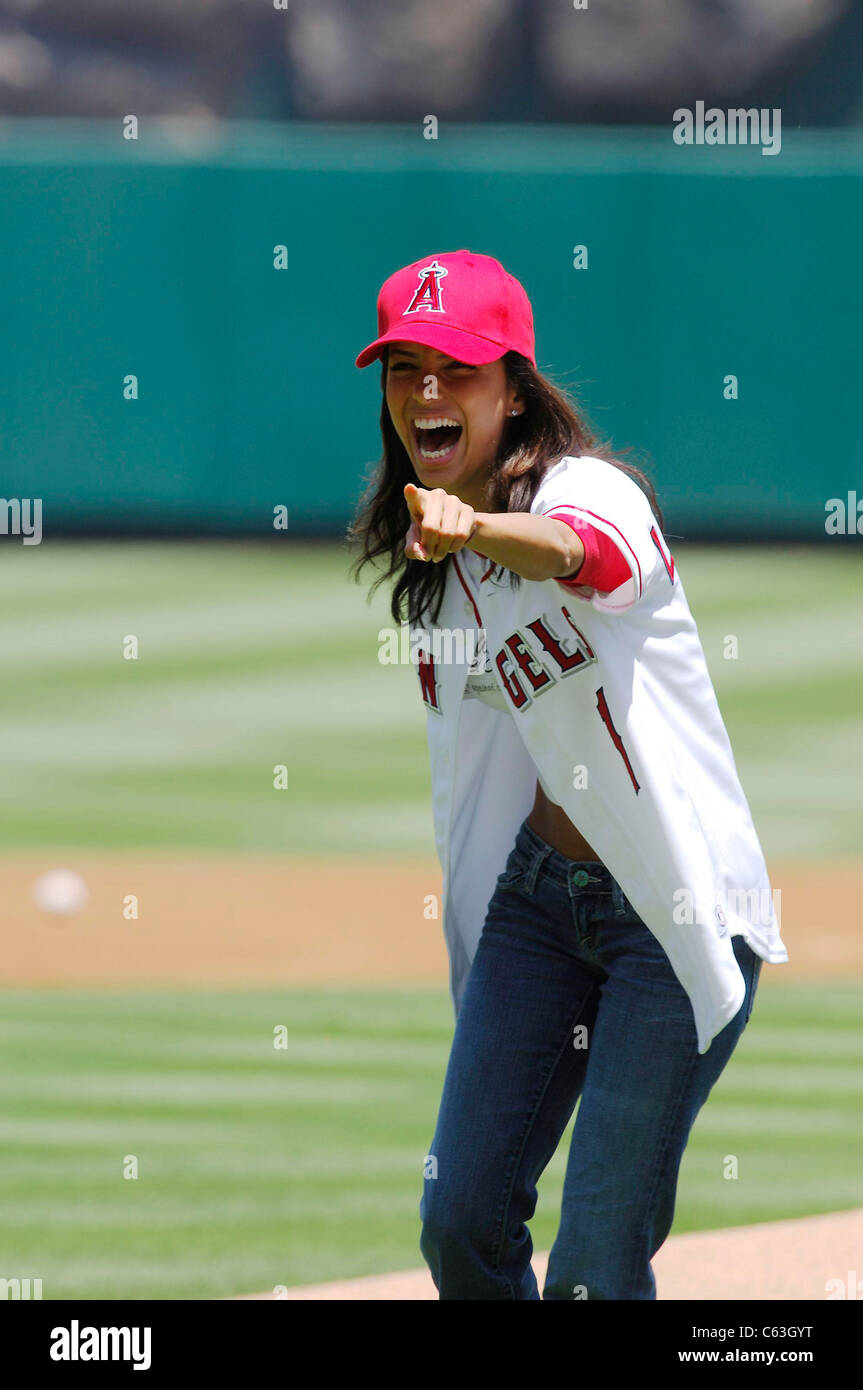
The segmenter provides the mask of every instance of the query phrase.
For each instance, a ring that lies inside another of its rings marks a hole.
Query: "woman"
[[[350,532],[363,546],[355,570],[383,555],[396,623],[408,616],[426,710],[435,820],[456,1026],[421,1202],[421,1248],[442,1299],[539,1299],[527,1223],[536,1208],[536,1185],[580,1099],[566,1171],[560,1226],[549,1257],[544,1299],[654,1299],[657,1291],[650,1262],[671,1228],[680,1162],[693,1122],[749,1020],[762,961],[786,961],[762,854],[677,569],[662,534],[662,516],[648,478],[596,444],[572,403],[536,369],[532,312],[525,290],[495,259],[463,250],[425,258],[392,274],[379,292],[377,338],[356,358],[359,367],[381,358],[383,455]]]

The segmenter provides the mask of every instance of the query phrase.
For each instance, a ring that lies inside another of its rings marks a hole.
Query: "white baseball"
[[[43,874],[34,884],[34,898],[39,908],[46,912],[58,914],[70,914],[79,910],[87,900],[88,890],[84,878],[69,869],[56,869]]]

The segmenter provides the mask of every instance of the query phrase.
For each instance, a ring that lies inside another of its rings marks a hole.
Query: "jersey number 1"
[[[640,788],[635,776],[627,753],[622,740],[613,723],[604,692],[601,686],[597,691],[597,706],[600,716],[605,724],[614,745],[623,760],[637,795]]]

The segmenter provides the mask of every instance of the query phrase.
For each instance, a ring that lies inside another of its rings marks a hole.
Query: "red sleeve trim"
[[[582,517],[562,509],[553,509],[545,514],[565,522],[578,534],[584,546],[585,556],[582,564],[575,576],[557,580],[564,588],[590,587],[601,593],[610,593],[632,578],[631,570],[618,545],[603,532],[597,529]]]

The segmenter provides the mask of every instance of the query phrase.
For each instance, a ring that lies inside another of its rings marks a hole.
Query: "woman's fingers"
[[[454,503],[450,510],[445,509],[444,521],[447,539],[447,553],[455,553],[462,549],[474,529],[474,509],[453,495],[450,500]]]
[[[411,518],[418,521],[422,520],[425,502],[425,498],[428,494],[426,489],[420,488],[410,483],[405,485],[404,494]]]
[[[435,561],[440,558],[439,549],[441,537],[444,510],[447,494],[441,489],[435,489],[427,492],[421,530],[421,542],[431,561]]]
[[[430,558],[422,541],[423,526],[431,493],[427,490],[410,483],[405,485],[403,492],[412,522],[405,536],[405,553],[411,558],[426,560]]]
[[[475,514],[473,508],[462,502],[456,495],[447,495],[443,507],[439,533],[433,555],[434,559],[441,560],[448,554],[460,551],[473,532]]]
[[[411,525],[406,534],[405,541],[405,552],[409,558],[424,560],[429,559],[422,545],[420,540],[421,530],[417,523],[412,521]]]
[[[414,505],[412,509],[413,524],[418,532],[416,538],[424,553],[420,558],[433,559],[433,551],[440,533],[440,520],[443,510],[443,501],[446,496],[442,489],[428,490],[419,488],[414,496]],[[405,495],[410,499],[410,493]]]
[[[469,504],[462,504],[459,514],[456,535],[458,546],[453,548],[461,549],[473,534],[476,526],[475,511]]]
[[[473,532],[475,514],[473,509],[454,494],[448,494],[442,489],[417,489],[409,483],[404,490],[413,521],[406,537],[405,550],[413,558],[426,559],[438,563],[449,554],[460,550]]]

